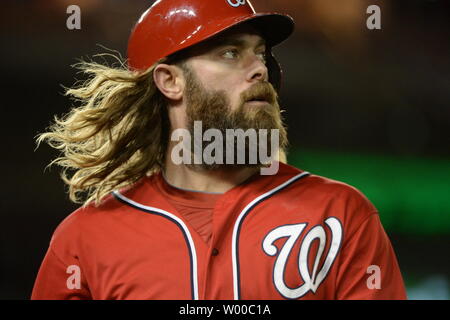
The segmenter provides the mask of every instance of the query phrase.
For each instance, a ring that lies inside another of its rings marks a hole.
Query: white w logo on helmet
[[[233,7],[238,7],[242,5],[245,5],[246,4],[246,0],[227,0],[228,3]]]

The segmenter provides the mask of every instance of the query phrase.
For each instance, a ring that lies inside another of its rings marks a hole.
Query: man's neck
[[[232,169],[225,169],[209,170],[198,168],[194,168],[184,165],[175,165],[170,158],[165,162],[164,175],[168,183],[175,187],[185,189],[202,192],[217,193],[224,193],[245,181],[253,175],[257,173],[260,169],[256,168],[247,167]]]

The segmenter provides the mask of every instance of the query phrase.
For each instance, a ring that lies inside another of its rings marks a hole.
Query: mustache
[[[265,101],[273,105],[278,100],[278,95],[271,83],[267,82],[258,82],[243,92],[241,94],[241,104],[249,101],[256,100]]]

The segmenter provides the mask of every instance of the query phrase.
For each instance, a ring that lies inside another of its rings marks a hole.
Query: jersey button
[[[219,250],[216,248],[213,249],[211,254],[213,255],[211,256],[217,256],[219,254]]]

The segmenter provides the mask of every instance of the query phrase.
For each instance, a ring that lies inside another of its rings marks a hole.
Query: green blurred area
[[[361,190],[379,210],[380,217],[386,230],[397,233],[425,235],[450,234],[450,159],[401,157],[373,154],[338,152],[298,148],[289,150],[288,162],[292,165],[315,174],[347,183]]]

